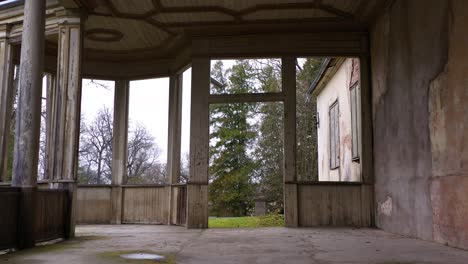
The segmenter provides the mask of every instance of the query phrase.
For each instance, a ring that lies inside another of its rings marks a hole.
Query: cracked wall
[[[371,31],[371,40],[374,132],[374,164],[377,211],[376,219],[378,227],[391,232],[436,241],[463,248],[468,248],[468,154],[468,102],[468,56],[467,52],[468,2],[462,0],[442,1],[433,0],[429,1],[418,0],[404,1],[396,1],[378,18]]]

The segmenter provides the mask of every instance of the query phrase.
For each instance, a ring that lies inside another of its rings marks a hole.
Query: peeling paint
[[[385,202],[381,203],[379,203],[379,212],[387,216],[391,216],[392,214],[393,202],[391,197],[387,196],[387,198]]]

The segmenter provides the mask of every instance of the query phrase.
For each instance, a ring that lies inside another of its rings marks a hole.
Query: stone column
[[[0,26],[0,182],[5,181],[7,172],[8,157],[9,141],[10,137],[11,117],[15,92],[13,81],[14,66],[12,60],[12,54],[13,52],[11,46],[8,41],[10,26],[5,24]]]
[[[296,82],[295,59],[294,57],[286,57],[282,59],[282,88],[285,95],[284,108],[284,166],[283,170],[284,184],[284,199],[285,221],[285,227],[298,227],[298,211],[296,173],[296,90]]]
[[[182,106],[182,88],[183,78],[182,74],[175,74],[170,77],[169,109],[168,143],[167,164],[167,177],[166,182],[168,185],[170,198],[169,201],[169,205],[168,224],[175,223],[174,219],[177,219],[177,204],[173,184],[179,183],[181,150],[181,128]]]
[[[56,188],[69,189],[69,202],[70,206],[69,219],[69,223],[66,233],[66,238],[74,236],[76,191],[76,183],[78,160],[78,149],[80,125],[81,81],[82,26],[81,12],[66,10],[56,14],[59,18],[59,38],[56,90],[54,101],[54,107],[52,115],[55,119],[55,121],[52,138],[54,147],[50,149],[48,154],[49,166],[48,170],[51,174],[54,182],[51,187]]]
[[[18,240],[18,248],[24,248],[33,247],[35,244],[37,174],[38,164],[39,145],[42,79],[44,58],[45,5],[45,0],[25,0],[24,13],[19,80],[19,95],[16,119],[16,131],[14,151],[14,162],[12,186],[21,187],[22,191],[19,207]]]
[[[208,176],[209,142],[209,105],[208,100],[210,88],[210,58],[194,58],[192,62],[192,81],[191,104],[190,157],[190,175],[187,187],[187,228],[208,228]]]
[[[111,224],[121,224],[122,216],[122,203],[123,195],[122,184],[126,183],[127,169],[127,159],[128,151],[127,147],[128,139],[128,122],[129,100],[129,80],[117,80],[115,83],[114,108],[113,140],[112,165],[112,179],[111,200],[112,204],[111,211]]]

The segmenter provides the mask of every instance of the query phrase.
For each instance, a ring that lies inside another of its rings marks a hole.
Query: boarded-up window
[[[352,137],[352,159],[355,160],[359,160],[360,154],[360,144],[359,140],[360,126],[360,100],[359,83],[357,82],[351,87],[350,91],[351,103],[351,115]]]
[[[339,167],[339,156],[340,152],[339,133],[339,109],[338,100],[332,104],[329,111],[329,123],[330,129],[329,133],[330,143],[330,169],[335,169]]]

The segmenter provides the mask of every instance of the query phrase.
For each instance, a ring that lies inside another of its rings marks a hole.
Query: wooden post
[[[45,0],[25,0],[24,13],[19,80],[19,95],[16,119],[16,133],[14,151],[14,166],[12,186],[21,187],[22,191],[19,206],[19,213],[18,248],[27,248],[35,246],[36,220],[37,173],[38,163],[39,145],[42,79],[42,75],[44,59]]]
[[[173,219],[177,219],[177,210],[173,195],[173,184],[178,183],[180,179],[180,175],[181,129],[182,99],[182,88],[183,78],[182,74],[175,74],[170,77],[169,109],[168,143],[167,164],[167,177],[166,182],[169,186],[169,204],[168,225],[173,224]]]
[[[284,108],[284,168],[283,172],[284,176],[284,199],[285,221],[286,227],[298,227],[298,209],[296,175],[296,82],[295,61],[295,57],[286,57],[282,59],[282,88],[285,95]]]
[[[187,228],[208,228],[208,183],[209,141],[209,105],[208,100],[210,88],[210,58],[194,58],[192,62],[191,122],[190,137],[190,175],[187,187]]]
[[[178,183],[180,174],[180,159],[181,129],[182,99],[182,74],[175,74],[170,77],[169,111],[168,144],[167,169],[167,183],[170,184]]]
[[[123,195],[122,184],[126,182],[127,168],[127,158],[128,128],[129,94],[129,80],[118,80],[115,82],[114,105],[113,143],[112,162],[112,178],[111,201],[112,204],[111,209],[111,224],[121,224],[122,220],[122,215]]]
[[[359,140],[361,149],[361,156],[360,160],[361,164],[362,178],[363,183],[361,192],[363,196],[370,192],[370,195],[363,197],[362,201],[364,204],[362,205],[363,213],[370,213],[370,226],[375,226],[375,222],[376,208],[374,196],[374,186],[375,178],[374,180],[373,153],[373,128],[372,105],[372,99],[370,81],[370,75],[369,56],[360,56],[360,74],[361,95],[360,99],[361,111],[361,116]],[[363,219],[367,219],[367,217],[363,217]],[[367,208],[369,211],[365,212]],[[370,197],[367,199],[364,197]]]
[[[55,14],[59,17],[59,39],[57,71],[57,85],[54,102],[55,103],[52,116],[55,117],[55,126],[53,138],[54,142],[51,143],[54,147],[48,155],[50,160],[48,171],[52,173],[54,183],[51,187],[58,188],[69,189],[70,213],[69,221],[67,229],[66,238],[74,237],[76,193],[76,183],[78,160],[78,149],[80,125],[81,83],[81,64],[82,42],[82,22],[81,13],[67,10]]]
[[[54,171],[50,171],[53,169],[53,156],[55,133],[54,133],[56,126],[56,116],[57,112],[53,110],[56,109],[56,76],[51,74],[47,74],[46,77],[47,82],[46,107],[46,128],[45,157],[45,163],[44,180],[48,180],[53,179],[52,175]]]
[[[0,183],[6,179],[8,159],[8,149],[10,136],[11,118],[11,114],[15,92],[13,83],[14,67],[12,60],[13,51],[8,41],[11,26],[5,24],[0,26]]]

